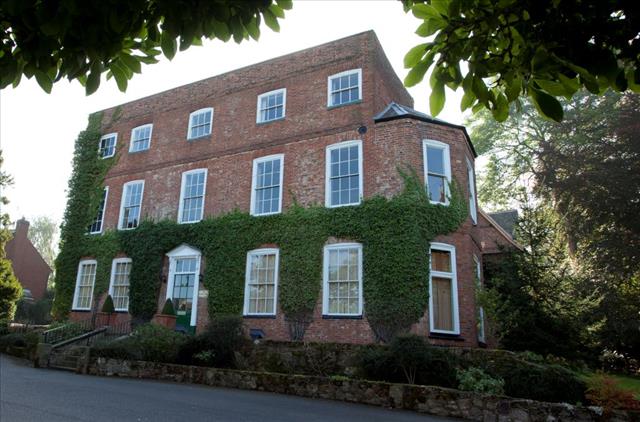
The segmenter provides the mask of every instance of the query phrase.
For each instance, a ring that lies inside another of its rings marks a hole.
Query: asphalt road
[[[202,421],[302,421],[306,422],[323,421],[365,421],[369,422],[386,421],[442,421],[449,420],[410,412],[325,400],[312,399],[268,393],[151,381],[78,375],[69,372],[31,368],[22,361],[0,354],[0,422],[59,421],[69,422],[76,421],[179,421],[183,422]]]

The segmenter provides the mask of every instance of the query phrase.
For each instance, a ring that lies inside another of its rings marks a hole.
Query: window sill
[[[486,342],[482,341],[478,341],[478,346],[481,348],[486,348],[484,349],[488,348],[488,346]]]
[[[276,122],[285,120],[285,116],[279,118],[266,121],[258,121],[257,120],[256,125],[260,126],[265,125]]]
[[[351,319],[360,320],[364,319],[362,315],[326,315],[322,314],[322,319]]]
[[[148,152],[151,149],[149,148],[146,149],[134,151],[129,150],[129,154],[136,154]]]
[[[355,101],[354,101],[337,105],[329,105],[327,106],[327,110],[330,110],[348,106],[362,103],[362,100],[360,99]]]
[[[199,137],[187,138],[188,143],[189,142],[194,142],[204,140],[209,140],[212,138],[212,134],[206,134],[208,135],[197,136]]]
[[[92,312],[91,309],[73,309],[73,307],[71,311],[74,312],[88,313]]]
[[[276,315],[267,315],[249,314],[247,315],[243,315],[243,318],[246,319],[276,319]]]
[[[455,334],[437,333],[431,332],[428,337],[432,339],[447,340],[456,341],[460,342],[465,341],[459,334]]]

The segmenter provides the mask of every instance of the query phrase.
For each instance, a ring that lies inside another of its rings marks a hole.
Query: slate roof
[[[440,119],[435,118],[406,106],[393,102],[391,102],[384,110],[373,117],[374,122],[376,123],[406,118],[414,119],[434,124],[446,126],[462,130],[469,145],[475,158],[477,154],[466,130],[464,126],[453,124]]]
[[[489,216],[501,227],[510,235],[513,237],[514,233],[514,229],[518,218],[518,214],[517,210],[513,209],[493,213],[489,213]]]

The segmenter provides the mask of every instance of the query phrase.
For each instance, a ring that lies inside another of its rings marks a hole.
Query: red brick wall
[[[14,273],[23,288],[30,290],[32,295],[35,300],[39,300],[44,296],[46,289],[48,280],[51,270],[39,253],[28,238],[29,222],[23,219],[16,221],[16,229],[12,238],[5,246],[6,256],[11,262]]]
[[[293,194],[300,205],[323,204],[325,196],[325,151],[327,146],[342,141],[360,139],[363,143],[364,197],[379,195],[390,197],[398,193],[404,185],[395,168],[412,166],[423,179],[422,139],[433,139],[449,144],[453,177],[468,196],[466,158],[473,162],[473,154],[461,129],[409,119],[403,119],[374,124],[373,117],[392,101],[413,107],[413,101],[390,66],[374,34],[368,32],[165,92],[123,105],[120,118],[113,118],[116,108],[106,110],[103,121],[103,133],[118,132],[118,161],[106,177],[105,184],[109,189],[104,225],[107,230],[117,227],[123,183],[133,180],[145,179],[142,215],[156,220],[177,218],[182,172],[197,168],[208,168],[204,216],[221,214],[237,209],[249,212],[253,159],[277,153],[284,153],[283,209],[293,204]],[[436,241],[452,244],[456,249],[461,334],[457,341],[432,339],[436,343],[470,346],[477,346],[474,255],[482,257],[482,232],[467,220],[455,233],[439,237]],[[365,343],[375,340],[366,319],[322,319],[321,294],[304,340]],[[363,97],[360,103],[327,109],[327,76],[354,68],[362,68]],[[265,124],[256,124],[256,101],[259,94],[283,87],[287,88],[286,119]],[[186,141],[189,113],[204,107],[214,107],[213,132],[211,136],[193,141]],[[269,339],[286,340],[290,336],[282,313],[279,309],[276,318],[246,318],[246,328],[262,328]],[[150,151],[128,154],[131,128],[147,123],[154,123]],[[198,329],[202,330],[208,320],[207,298],[198,298]],[[413,332],[429,335],[428,312],[413,328]],[[158,299],[158,309],[164,304],[167,284],[163,284]],[[358,134],[360,125],[368,128],[365,134]]]

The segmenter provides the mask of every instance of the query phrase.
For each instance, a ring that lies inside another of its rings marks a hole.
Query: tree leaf
[[[91,67],[91,71],[87,77],[85,87],[86,95],[90,95],[94,93],[98,88],[100,84],[100,78],[102,71],[102,66],[101,61],[95,60]]]
[[[127,87],[128,83],[128,79],[124,69],[117,62],[113,62],[109,67],[117,84],[118,88],[121,92],[126,92]]]
[[[461,100],[460,110],[463,112],[467,109],[472,106],[473,102],[477,99],[475,95],[471,89],[464,90],[464,94]]]
[[[292,9],[293,5],[292,0],[276,0],[276,2],[278,5],[280,7],[285,10],[289,10]]]
[[[166,31],[163,31],[161,37],[161,45],[162,51],[166,57],[170,60],[172,60],[176,53],[177,47],[177,42],[175,37],[170,34]]]
[[[431,0],[430,4],[433,8],[437,10],[438,13],[444,16],[448,16],[449,8],[449,0]]]
[[[434,18],[429,18],[424,21],[418,28],[415,32],[418,35],[422,37],[426,37],[430,36],[439,30],[444,28],[448,25],[445,20]]]
[[[563,110],[561,105],[556,98],[530,85],[529,88],[529,94],[532,101],[538,111],[544,116],[558,122],[562,121],[563,117]]]
[[[408,69],[414,67],[419,63],[426,53],[426,48],[430,43],[423,43],[425,44],[420,44],[414,47],[405,55],[404,60],[404,67]]]
[[[423,80],[424,76],[430,65],[430,64],[424,61],[422,61],[412,68],[404,79],[404,83],[406,87],[411,87],[416,85]]]
[[[417,3],[412,8],[412,12],[415,17],[421,19],[436,18],[441,19],[440,13],[433,7],[427,4],[421,3]]]
[[[431,116],[435,117],[441,112],[444,106],[446,100],[444,83],[440,80],[433,88],[429,99]]]
[[[49,76],[49,75],[39,70],[36,70],[35,75],[36,80],[37,82],[44,91],[48,94],[50,94],[52,89],[53,81]]]
[[[137,73],[141,73],[141,66],[140,61],[138,57],[129,55],[129,54],[124,53],[119,55],[119,57],[122,63],[134,72]]]
[[[548,93],[553,96],[562,96],[566,95],[568,91],[566,89],[564,85],[558,82],[547,80],[537,79],[533,79],[533,83],[534,82],[542,89]]]
[[[280,31],[280,27],[276,17],[275,16],[269,9],[268,9],[263,12],[263,14],[264,20],[266,25],[275,32],[279,32]]]

